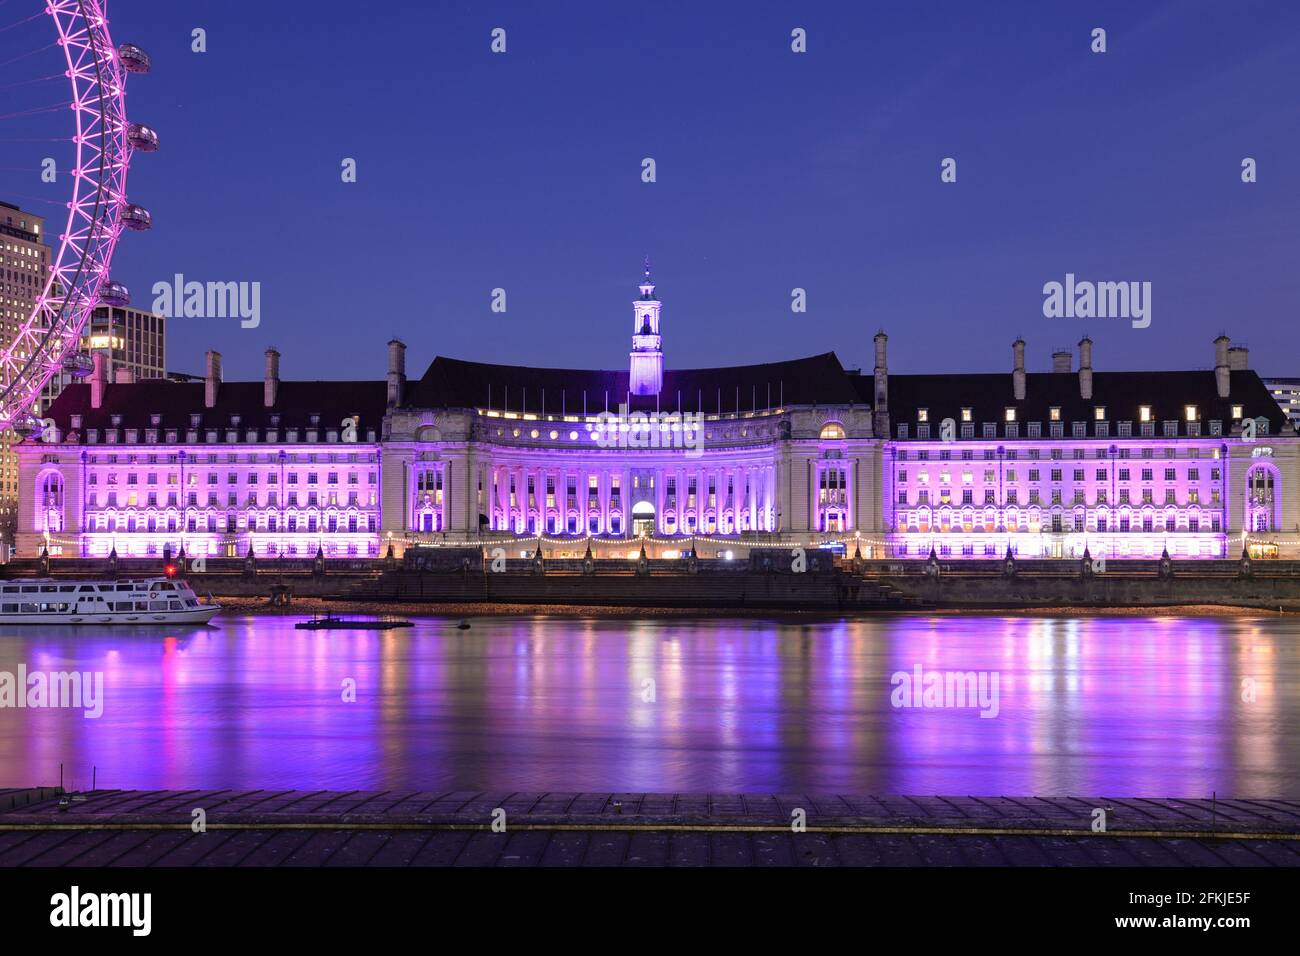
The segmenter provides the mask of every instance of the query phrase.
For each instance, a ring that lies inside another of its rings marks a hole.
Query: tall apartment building
[[[13,340],[23,322],[29,317],[44,286],[51,263],[51,250],[44,240],[44,218],[0,200],[0,339],[5,345]],[[7,559],[8,545],[12,543],[16,510],[18,463],[13,447],[17,436],[10,430],[0,431],[0,561]]]

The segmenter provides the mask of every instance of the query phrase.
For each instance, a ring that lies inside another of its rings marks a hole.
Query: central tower
[[[644,276],[639,286],[640,296],[634,303],[634,330],[630,355],[630,367],[629,390],[636,395],[656,395],[662,390],[663,376],[663,355],[661,346],[660,319],[661,304],[655,295],[655,285],[651,277],[649,257],[645,259]]]

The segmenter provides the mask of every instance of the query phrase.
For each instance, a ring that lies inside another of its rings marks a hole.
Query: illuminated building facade
[[[385,529],[408,541],[529,539],[544,536],[560,554],[583,549],[588,538],[612,544],[645,537],[653,553],[673,553],[696,543],[704,551],[813,532],[842,535],[864,528],[878,534],[872,412],[833,353],[785,362],[730,368],[664,370],[660,304],[647,266],[636,301],[628,371],[523,368],[437,358],[418,382],[406,384],[404,346],[391,342],[384,450]]]
[[[940,557],[1001,557],[1008,550],[1019,556],[1112,558],[1197,557],[1236,557],[1248,533],[1259,556],[1275,556],[1278,534],[1300,526],[1300,508],[1283,490],[1296,480],[1295,433],[1258,376],[1247,368],[1247,352],[1222,337],[1215,341],[1215,369],[1202,372],[1097,372],[1092,367],[1092,341],[1079,342],[1080,368],[1072,372],[1070,352],[1055,354],[1053,373],[1026,373],[1023,341],[1014,342],[1012,375],[899,376],[889,384],[894,433],[884,447],[885,509],[892,555],[925,557],[933,547]]]
[[[34,556],[47,541],[60,554],[161,554],[165,545],[192,555],[368,557],[418,544],[541,545],[550,555],[624,555],[645,545],[649,554],[743,554],[753,545],[831,545],[877,558],[1030,557],[1235,557],[1247,541],[1259,557],[1300,553],[1300,505],[1289,491],[1298,478],[1296,434],[1239,348],[1217,339],[1213,372],[1094,372],[1091,341],[1081,341],[1077,373],[1068,353],[1054,355],[1052,372],[1028,373],[1023,342],[1014,343],[1011,373],[967,375],[889,375],[885,334],[875,335],[872,372],[845,370],[833,353],[762,365],[678,370],[664,367],[660,304],[647,269],[634,302],[633,345],[626,370],[539,369],[436,358],[419,379],[407,380],[404,343],[389,342],[386,379],[354,382],[281,382],[278,352],[267,352],[264,382],[223,383],[219,355],[210,352],[204,380],[109,381],[102,353],[89,382],[68,387],[47,413],[57,424],[47,440],[22,443],[19,553]]]
[[[319,549],[330,558],[377,557],[380,525],[379,464],[385,385],[381,382],[280,382],[278,352],[268,350],[264,382],[224,383],[219,353],[208,352],[206,377],[195,383],[165,379],[108,382],[105,353],[96,352],[90,382],[69,385],[46,413],[57,425],[45,439],[20,444],[24,493],[20,501],[19,554],[37,553],[48,539],[52,554],[73,556],[162,555],[167,546],[192,556],[261,556],[312,557]]]

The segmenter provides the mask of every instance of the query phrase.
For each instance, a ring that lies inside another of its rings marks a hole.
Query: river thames
[[[61,762],[68,787],[105,789],[265,789],[829,793],[1300,798],[1300,619],[1271,617],[1094,617],[900,616],[852,620],[475,618],[467,631],[454,620],[422,617],[411,629],[383,632],[295,631],[292,618],[236,617],[185,630],[9,629],[0,634],[0,672],[103,672],[102,716],[71,708],[0,708],[0,788],[58,783]],[[926,699],[905,682],[951,673],[979,679],[984,701],[943,698]]]

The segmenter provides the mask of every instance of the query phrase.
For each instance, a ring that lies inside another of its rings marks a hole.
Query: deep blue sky
[[[264,347],[279,346],[287,378],[382,376],[388,336],[407,340],[409,371],[418,375],[435,354],[530,365],[625,366],[639,262],[650,253],[664,304],[665,349],[669,366],[738,364],[836,350],[846,365],[871,365],[871,334],[885,328],[894,372],[1010,369],[1010,340],[1026,337],[1031,369],[1048,367],[1050,348],[1093,335],[1098,369],[1207,367],[1220,330],[1248,343],[1262,373],[1300,375],[1300,260],[1300,4],[1278,0],[943,3],[519,3],[320,0],[112,0],[113,34],[148,48],[155,72],[130,82],[130,112],[160,130],[163,151],[136,159],[130,194],[155,212],[155,231],[124,238],[114,271],[147,307],[152,283],[180,271],[189,279],[261,281],[262,327],[243,331],[235,320],[174,320],[168,364],[196,372],[208,346],[224,352],[227,378],[259,377]],[[1151,280],[1153,325],[1137,331],[1121,320],[1044,319],[1041,286],[1070,272],[1097,280]],[[50,191],[0,161],[0,197]],[[1242,157],[1258,159],[1260,182],[1240,183]],[[808,314],[790,313],[790,289],[808,289]],[[1092,27],[1108,28],[1108,53],[1089,52]],[[958,183],[939,182],[940,159],[958,159]],[[808,29],[809,53],[790,52],[792,27]],[[489,32],[507,29],[509,53],[491,55]],[[208,53],[190,53],[190,29],[207,29]],[[359,183],[340,182],[341,159],[358,160]],[[508,313],[489,311],[491,288],[507,289]],[[640,160],[657,159],[658,183],[640,182]]]

